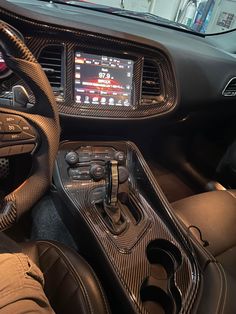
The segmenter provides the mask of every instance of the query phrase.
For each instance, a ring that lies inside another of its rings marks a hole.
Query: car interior
[[[22,0],[1,0],[0,7],[0,227],[4,242],[15,240],[23,250],[41,269],[45,278],[45,292],[55,313],[156,313],[236,313],[234,294],[236,283],[236,108],[236,30],[230,30],[221,34],[205,35],[171,25],[162,25],[140,20],[139,15],[129,18],[121,11],[114,12],[109,9],[84,3],[78,7],[75,0],[68,5],[59,1]]]

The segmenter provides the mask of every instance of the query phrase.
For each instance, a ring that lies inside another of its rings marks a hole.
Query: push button
[[[11,115],[9,115],[3,114],[0,119],[0,122],[4,123],[3,124],[7,123],[7,124],[9,123],[14,124],[18,124],[20,122],[21,118],[17,116]]]
[[[23,132],[22,133],[12,134],[4,134],[1,140],[4,142],[13,141],[27,140],[32,139],[35,137],[31,135]]]
[[[16,141],[21,140],[21,133],[17,133],[19,134],[4,134],[2,138],[2,141],[5,142],[12,141]]]
[[[0,148],[0,157],[4,157],[16,155],[27,153],[28,153],[32,152],[35,146],[33,145],[35,144],[27,144],[23,145],[15,145],[7,147],[4,147]]]
[[[7,133],[13,133],[13,134],[17,133],[21,133],[21,129],[18,125],[10,123],[8,124],[9,123],[5,123],[3,126],[4,132]]]
[[[23,120],[22,120],[19,122],[19,126],[23,132],[30,134],[34,136],[34,131],[32,127],[26,122]]]

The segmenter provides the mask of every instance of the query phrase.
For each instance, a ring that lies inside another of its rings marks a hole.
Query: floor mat
[[[40,200],[32,210],[32,225],[31,240],[52,240],[57,241],[66,245],[78,251],[78,247],[70,233],[63,222],[56,209],[52,199],[50,196],[46,196]]]

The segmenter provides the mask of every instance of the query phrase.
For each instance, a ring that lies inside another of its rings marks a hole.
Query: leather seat
[[[45,284],[45,292],[54,311],[58,314],[75,314],[99,313],[97,314],[109,313],[109,307],[105,296],[96,274],[88,264],[79,254],[59,243],[51,241],[39,241],[35,242],[30,242],[21,244],[23,253],[27,254],[38,266],[44,274]]]
[[[209,245],[207,248],[216,258],[232,275],[236,277],[236,197],[236,190],[229,190],[227,191],[216,191],[204,193],[186,198],[172,203],[172,206],[179,217],[187,227],[192,225],[198,227],[201,231],[203,239],[208,241]],[[199,232],[195,229],[191,227],[191,231],[199,241],[201,243]]]

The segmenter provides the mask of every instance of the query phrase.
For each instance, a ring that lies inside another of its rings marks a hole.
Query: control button
[[[3,157],[17,155],[31,152],[34,149],[35,145],[33,144],[27,144],[23,145],[16,145],[0,148],[0,157]]]
[[[21,133],[22,131],[20,127],[18,125],[10,123],[6,123],[2,126],[4,126],[4,132],[7,133],[13,133],[11,134]]]
[[[2,116],[1,114],[0,121],[1,122],[4,124],[6,123],[17,124],[20,122],[21,118],[18,116],[3,114]]]
[[[14,141],[27,140],[32,139],[35,137],[31,135],[23,132],[22,133],[12,134],[4,134],[2,138],[2,141],[8,142],[9,141]]]
[[[123,162],[125,160],[125,156],[124,152],[120,151],[119,151],[117,152],[116,152],[114,156],[115,160],[117,160],[119,162]]]
[[[35,134],[33,127],[30,126],[27,122],[22,119],[19,123],[19,126],[22,131],[29,134],[34,136]]]
[[[104,178],[105,176],[105,167],[102,166],[97,164],[95,164],[91,166],[90,170],[90,174],[92,178],[96,181],[98,181]]]
[[[80,147],[78,154],[79,152],[79,161],[82,162],[90,162],[92,158],[92,149],[89,145],[88,147]]]
[[[83,169],[77,168],[72,169],[74,168],[70,169],[69,170],[69,175],[72,179],[77,180],[91,180],[90,174],[88,168],[87,169],[81,168]]]
[[[66,162],[70,165],[74,165],[79,162],[79,155],[74,151],[70,151],[72,152],[68,152],[65,157]]]
[[[118,169],[119,179],[119,183],[123,183],[127,181],[129,177],[129,172],[127,168],[123,166],[119,166]]]
[[[17,141],[21,140],[21,134],[4,134],[3,139],[2,137],[2,141],[6,142],[11,141]]]
[[[69,176],[74,180],[91,180],[91,178],[89,172],[82,172],[78,169],[70,169],[69,172]]]

